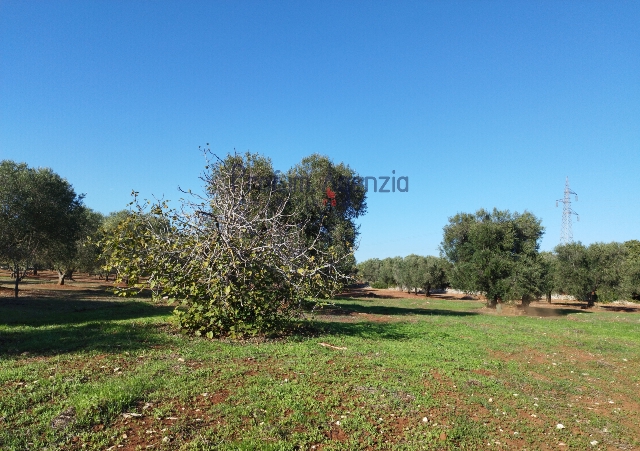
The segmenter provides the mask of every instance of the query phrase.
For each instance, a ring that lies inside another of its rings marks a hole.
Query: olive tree
[[[626,252],[625,247],[619,243],[594,243],[587,247],[579,242],[556,246],[555,251],[557,258],[557,266],[556,266],[558,285],[562,291],[588,303],[592,307],[597,299],[606,302],[614,300],[621,296]]]
[[[416,294],[421,285],[421,270],[420,265],[422,257],[412,253],[411,255],[395,261],[394,268],[394,272],[395,280],[398,282],[399,286],[407,290],[407,292],[411,292],[413,290]]]
[[[548,303],[551,303],[552,299],[552,293],[558,291],[557,268],[557,258],[555,254],[551,252],[541,252],[540,255],[539,266],[540,264],[539,286],[541,292],[545,297]]]
[[[29,265],[45,256],[54,252],[65,252],[74,248],[80,235],[84,207],[82,202],[83,196],[76,194],[70,183],[48,168],[30,168],[26,164],[3,160],[0,164],[0,259],[10,264],[13,273],[15,297],[18,297],[20,283],[25,275]]]
[[[373,284],[377,282],[379,278],[379,273],[381,264],[381,260],[376,258],[372,258],[361,262],[357,264],[357,268],[358,274],[361,280],[368,283]]]
[[[636,300],[640,300],[640,241],[636,240],[631,240],[624,243],[626,251],[626,258],[623,267],[623,271],[622,292],[625,297]]]
[[[487,299],[487,305],[494,308],[499,301],[520,299],[527,300],[536,289],[535,281],[539,260],[538,250],[543,231],[540,220],[530,213],[512,213],[495,209],[491,212],[482,209],[473,214],[461,213],[449,218],[449,224],[444,227],[444,233],[441,245],[441,255],[451,263],[450,283],[453,287],[470,292],[481,292]]]
[[[430,296],[430,292],[433,287],[442,288],[447,286],[448,282],[448,274],[450,267],[449,263],[445,259],[433,256],[422,257],[419,263],[421,277],[420,280],[420,285],[426,296]]]
[[[295,222],[302,225],[307,242],[313,243],[314,248],[327,250],[331,248],[333,252],[339,252],[342,256],[340,270],[346,273],[351,272],[355,264],[351,249],[358,240],[359,230],[355,220],[366,213],[366,191],[363,180],[354,169],[343,163],[336,164],[326,156],[314,154],[303,159],[284,174],[276,174],[275,179],[286,190],[288,197],[284,213],[291,216]]]
[[[400,280],[397,278],[396,273],[397,272],[396,268],[400,265],[402,261],[402,257],[389,257],[382,260],[380,266],[378,277],[377,286],[387,288],[391,286],[400,286],[401,284]]]
[[[99,232],[105,216],[88,208],[84,208],[78,211],[75,219],[76,227],[75,233],[76,237],[75,242],[70,241],[66,243],[50,247],[42,256],[51,268],[52,268],[58,273],[58,285],[64,285],[67,279],[72,279],[73,273],[77,271],[92,272],[101,265],[101,255],[100,250],[96,243],[99,238]]]
[[[148,287],[157,290],[157,295],[177,300],[179,304],[175,311],[181,327],[197,335],[234,337],[279,331],[300,315],[305,300],[317,300],[330,297],[339,291],[348,278],[341,270],[344,260],[353,258],[353,246],[346,247],[322,240],[323,222],[322,217],[315,237],[310,236],[308,222],[299,220],[305,216],[290,205],[290,193],[278,178],[268,159],[256,154],[232,154],[221,160],[207,150],[208,164],[203,175],[205,194],[182,199],[180,207],[173,209],[164,200],[142,205],[135,202],[135,208],[103,242],[108,258],[107,266],[116,268],[118,280],[128,283],[122,294]]]

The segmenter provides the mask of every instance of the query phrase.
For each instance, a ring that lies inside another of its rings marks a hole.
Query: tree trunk
[[[486,306],[489,308],[496,308],[498,301],[497,297],[496,297],[492,299],[487,299],[487,301]]]
[[[65,279],[67,275],[67,271],[63,272],[59,270],[58,271],[58,285],[64,285],[65,283]]]
[[[425,291],[425,295],[427,298],[430,294],[430,284],[428,284],[427,286],[426,284]]]
[[[20,280],[21,280],[19,267],[16,265],[14,268],[15,283],[14,286],[14,294],[15,298],[19,298],[19,284]]]
[[[551,294],[552,294],[551,292],[547,292],[546,297],[548,303],[551,304],[552,302]]]

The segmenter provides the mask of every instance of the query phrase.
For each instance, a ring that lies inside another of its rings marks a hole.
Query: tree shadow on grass
[[[138,349],[146,349],[155,346],[168,344],[171,340],[170,335],[156,324],[140,324],[122,323],[92,322],[87,324],[29,328],[22,328],[0,332],[0,357],[23,355],[28,352],[28,357],[37,356],[50,356],[81,351],[86,352],[94,351],[119,353],[125,351],[134,351]]]
[[[418,333],[407,328],[406,324],[400,323],[361,322],[322,322],[316,324],[319,335],[336,336],[351,336],[365,338],[373,340],[406,340],[416,337]]]
[[[322,315],[341,315],[348,316],[359,313],[375,315],[405,316],[412,315],[435,316],[474,316],[480,314],[472,311],[464,311],[433,308],[410,308],[391,306],[368,305],[352,304],[344,304],[336,303],[321,309],[315,313]]]
[[[590,311],[585,311],[584,309],[566,308],[554,308],[536,307],[528,306],[530,307],[517,306],[516,308],[521,311],[524,316],[541,317],[555,317],[566,316],[570,314],[585,313],[593,313]]]
[[[174,307],[163,305],[155,305],[148,302],[116,299],[109,300],[78,300],[47,298],[33,298],[25,297],[17,299],[0,299],[0,355],[27,353],[45,355],[56,354],[81,350],[120,351],[142,348],[166,342],[169,338],[156,321],[148,321],[155,317],[168,316]],[[142,320],[135,322],[122,322],[127,320]]]
[[[68,297],[62,298],[44,298],[24,297],[19,299],[11,298],[0,299],[0,325],[13,326],[29,326],[36,327],[54,325],[65,325],[98,321],[112,321],[152,317],[169,315],[175,307],[164,305],[157,305],[147,302],[113,297],[109,300],[82,300]]]

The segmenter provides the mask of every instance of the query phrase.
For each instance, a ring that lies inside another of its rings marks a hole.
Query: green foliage
[[[63,285],[66,278],[72,276],[75,271],[92,272],[101,266],[102,262],[100,249],[96,243],[99,238],[100,230],[104,217],[103,215],[86,207],[78,210],[75,220],[75,241],[70,241],[65,245],[59,245],[54,247],[50,247],[40,258],[46,262],[47,266],[58,272],[59,284]]]
[[[386,258],[381,260],[376,258],[366,260],[357,264],[357,268],[358,274],[361,280],[370,283],[373,288],[379,288],[383,289],[392,286],[396,286],[400,285],[396,275],[397,267],[402,261],[402,257],[396,257],[392,258]]]
[[[624,245],[617,243],[594,243],[587,247],[578,242],[557,246],[555,250],[557,257],[557,285],[560,290],[581,300],[585,300],[592,306],[597,298],[602,302],[610,302],[621,297],[627,251]]]
[[[380,269],[381,264],[381,260],[374,258],[363,261],[357,264],[357,271],[359,279],[370,283],[376,283]],[[386,283],[385,286],[386,289]]]
[[[558,291],[557,270],[556,268],[557,264],[557,258],[555,254],[551,252],[541,252],[539,262],[539,280],[538,287],[541,293],[545,295],[548,302],[551,302],[552,293]]]
[[[3,160],[0,164],[0,259],[10,263],[15,275],[15,295],[18,296],[18,285],[28,266],[37,260],[47,260],[54,255],[67,257],[76,253],[77,240],[81,237],[85,208],[82,203],[83,195],[77,195],[69,183],[49,169],[43,168],[29,168],[26,164]]]
[[[358,264],[358,269],[360,277],[371,284],[372,288],[387,288],[392,285],[400,286],[410,291],[423,290],[427,296],[432,288],[442,288],[448,285],[447,273],[450,265],[442,258],[431,256],[424,257],[412,254],[404,258],[399,257],[389,258],[383,260],[375,259],[366,260]]]
[[[104,222],[105,216],[86,207],[85,212],[84,225],[81,238],[77,243],[77,253],[75,263],[77,270],[88,273],[94,273],[99,271],[103,263],[101,250],[97,244],[101,235],[101,228]]]
[[[422,257],[419,263],[421,277],[420,281],[421,287],[427,296],[429,295],[432,288],[444,288],[449,284],[448,273],[450,272],[451,266],[445,259],[428,255],[427,257]]]
[[[489,305],[494,306],[499,300],[506,301],[518,299],[526,300],[540,292],[539,280],[543,272],[538,253],[539,243],[544,230],[539,219],[529,212],[512,214],[508,211],[501,211],[494,209],[492,213],[481,209],[474,214],[460,213],[449,219],[449,224],[444,227],[444,233],[441,249],[442,254],[452,265],[450,277],[452,287],[466,291],[483,293],[487,298]]]
[[[379,281],[371,283],[371,287],[377,289],[385,289],[389,288],[389,285],[383,282]]]
[[[288,203],[288,197],[277,181],[269,160],[258,155],[248,153],[241,156],[235,154],[209,164],[204,177],[207,195],[197,203],[184,201],[180,210],[171,210],[165,202],[150,205],[140,205],[123,219],[102,242],[108,257],[107,267],[116,268],[119,280],[129,284],[122,294],[148,287],[157,290],[157,295],[180,301],[175,312],[182,328],[197,335],[237,337],[280,332],[299,316],[304,300],[326,298],[339,291],[347,279],[340,270],[346,260],[353,259],[353,248],[334,244],[329,240],[311,236],[306,222],[300,222],[303,215]]]
[[[623,265],[623,277],[621,291],[625,297],[636,300],[640,300],[640,241],[636,240],[631,240],[624,243],[627,257]]]
[[[355,220],[366,213],[366,192],[363,180],[353,169],[343,163],[335,164],[328,157],[316,154],[304,158],[284,175],[277,178],[290,198],[284,213],[293,215],[294,222],[304,225],[303,229],[308,242],[313,243],[315,247],[326,250],[330,248],[341,255],[341,271],[348,274],[355,265],[352,249],[357,241],[359,233]]]

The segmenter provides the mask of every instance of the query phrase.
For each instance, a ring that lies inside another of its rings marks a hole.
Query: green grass
[[[145,299],[125,300],[94,294],[85,300],[79,292],[61,292],[60,297],[0,298],[0,450],[46,449],[151,449],[219,450],[370,449],[556,449],[561,442],[569,449],[637,449],[640,445],[640,314],[602,313],[564,309],[555,317],[502,316],[487,314],[480,302],[412,299],[336,300],[336,308],[318,317],[318,335],[263,342],[234,343],[184,336],[177,331],[168,306],[154,304]],[[51,421],[69,408],[73,408],[66,425],[52,429]],[[334,350],[319,343],[346,348]]]

